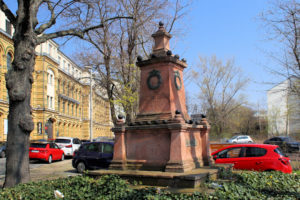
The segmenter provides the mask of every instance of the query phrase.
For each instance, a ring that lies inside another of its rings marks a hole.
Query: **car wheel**
[[[65,158],[64,154],[62,154],[61,160],[62,162]]]
[[[77,172],[79,173],[83,173],[85,171],[86,167],[84,162],[79,162],[77,166]]]
[[[254,142],[248,141],[248,143],[252,143]]]
[[[3,150],[0,155],[0,158],[5,158],[5,152]]]
[[[51,164],[52,162],[52,155],[50,155],[48,159],[48,164]]]

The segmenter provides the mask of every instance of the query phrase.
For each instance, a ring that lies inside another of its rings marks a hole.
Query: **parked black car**
[[[6,143],[4,143],[0,145],[0,158],[5,158],[6,156]]]
[[[269,144],[278,145],[283,151],[287,152],[291,152],[300,151],[300,142],[299,142],[295,140],[290,137],[286,136],[276,136],[278,137],[273,137],[265,141],[264,140],[264,144]]]
[[[113,151],[114,143],[110,142],[89,142],[87,143],[83,143],[80,147],[78,151],[76,151],[72,161],[72,166],[77,169],[78,172],[81,173],[87,169],[107,168],[111,162],[113,158]]]

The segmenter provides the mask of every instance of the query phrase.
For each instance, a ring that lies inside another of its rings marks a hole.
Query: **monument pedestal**
[[[174,172],[185,172],[208,164],[210,163],[205,161],[209,160],[209,151],[205,150],[209,148],[207,138],[209,127],[208,123],[203,119],[199,124],[190,124],[185,122],[180,114],[177,114],[173,120],[159,120],[151,122],[147,121],[134,123],[129,126],[122,125],[112,129],[115,133],[115,147],[114,158],[110,166],[110,169],[136,170],[144,170]]]
[[[186,107],[185,94],[183,79],[183,71],[187,66],[184,59],[180,60],[178,55],[173,55],[169,48],[169,40],[172,36],[164,30],[163,23],[160,23],[159,29],[153,36],[155,44],[151,58],[147,60],[143,60],[140,56],[136,64],[140,67],[141,73],[139,105],[139,111],[134,122],[127,125],[120,119],[118,125],[111,130],[115,133],[114,157],[109,169],[116,169],[155,170],[170,172],[185,172],[205,165],[209,165],[210,156],[208,136],[210,127],[204,115],[201,121],[191,121],[188,115]]]

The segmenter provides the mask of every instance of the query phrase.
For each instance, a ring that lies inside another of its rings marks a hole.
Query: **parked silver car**
[[[66,137],[57,137],[55,140],[55,142],[59,147],[60,148],[64,151],[65,156],[73,156],[74,152],[78,150],[81,144],[81,142],[78,138]]]
[[[238,135],[234,136],[228,140],[227,139],[227,143],[235,143],[233,144],[238,143],[253,143],[253,141],[251,137],[247,135]]]

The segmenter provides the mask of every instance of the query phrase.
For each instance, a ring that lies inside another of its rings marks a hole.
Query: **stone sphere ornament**
[[[167,56],[171,56],[172,55],[172,51],[170,50],[167,51]]]
[[[137,61],[140,62],[143,60],[142,56],[139,55],[137,58]]]

